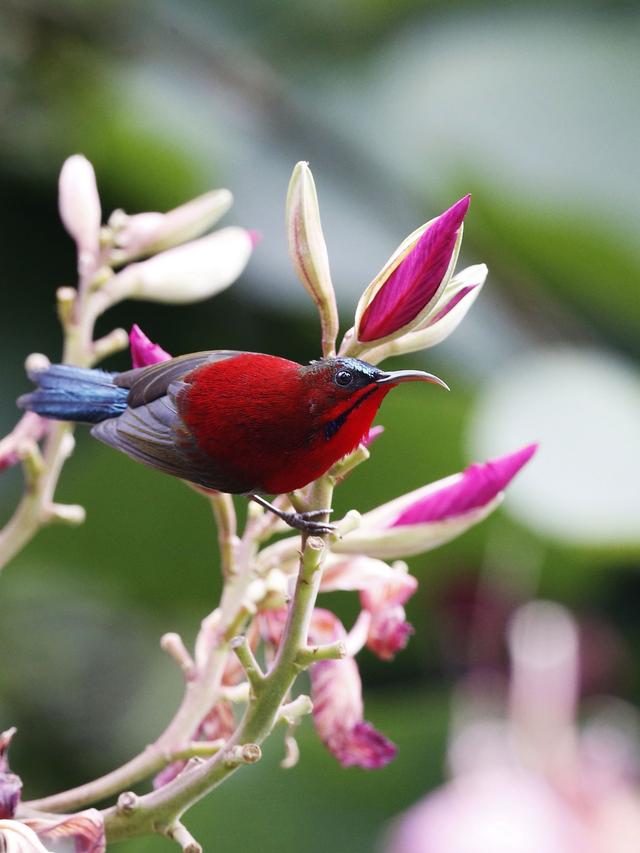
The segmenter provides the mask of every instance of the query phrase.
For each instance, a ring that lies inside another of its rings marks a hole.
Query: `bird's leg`
[[[335,531],[335,526],[326,522],[314,521],[315,517],[327,515],[332,512],[332,508],[312,510],[305,512],[288,512],[280,509],[259,495],[253,493],[247,496],[249,500],[254,501],[276,515],[292,528],[296,529],[308,534],[320,534],[331,533]]]

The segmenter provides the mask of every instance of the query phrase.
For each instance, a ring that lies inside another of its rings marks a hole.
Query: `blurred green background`
[[[504,509],[458,541],[410,562],[422,585],[408,609],[417,634],[391,665],[361,655],[367,717],[401,747],[396,762],[382,771],[341,770],[317,742],[308,720],[302,727],[300,764],[280,771],[281,737],[274,734],[259,765],[241,772],[191,812],[186,822],[207,850],[371,851],[387,819],[443,780],[450,690],[469,665],[502,666],[504,621],[515,603],[540,594],[571,606],[583,625],[584,690],[639,699],[640,533],[640,252],[638,248],[640,14],[635,3],[382,0],[164,2],[5,0],[0,5],[0,254],[2,261],[0,433],[13,427],[15,397],[25,389],[23,358],[34,349],[58,357],[61,342],[54,309],[55,287],[74,281],[74,250],[57,218],[56,181],[63,158],[79,150],[95,164],[104,210],[162,210],[215,186],[230,187],[237,201],[226,221],[261,230],[263,238],[240,282],[214,300],[191,307],[125,303],[102,320],[98,331],[135,322],[172,353],[229,347],[269,352],[304,361],[319,354],[315,315],[288,262],[283,223],[285,191],[295,161],[311,161],[345,330],[361,291],[405,234],[471,190],[461,264],[488,262],[491,277],[470,315],[448,342],[407,362],[440,373],[454,389],[447,395],[407,386],[387,400],[378,419],[387,428],[368,463],[337,493],[337,510],[369,507],[468,464],[540,438],[541,454],[510,492]],[[129,758],[162,730],[182,692],[176,668],[159,650],[158,638],[171,629],[191,640],[220,590],[214,531],[206,503],[179,483],[130,463],[80,433],[76,453],[65,467],[58,498],[85,506],[89,517],[81,530],[46,529],[0,577],[0,729],[18,725],[11,765],[25,780],[25,796],[36,796],[83,782]],[[0,476],[0,522],[7,520],[22,488],[16,469]],[[348,621],[357,613],[353,596],[334,594],[324,602]],[[170,843],[156,838],[124,843],[122,851],[168,851]],[[109,362],[113,370],[128,365],[123,355]]]

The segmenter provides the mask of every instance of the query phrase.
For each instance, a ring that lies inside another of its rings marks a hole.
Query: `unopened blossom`
[[[348,657],[341,660],[320,661],[310,668],[314,723],[320,739],[343,767],[357,766],[367,769],[377,769],[389,763],[396,756],[396,746],[364,719],[361,681],[355,659]],[[340,621],[331,612],[317,608],[314,612],[310,630],[310,641],[316,644],[324,644],[346,639],[346,632]]]
[[[76,243],[78,255],[78,269],[81,275],[93,262],[98,254],[100,238],[101,209],[94,170],[90,162],[83,156],[78,154],[68,158],[63,165],[59,179],[59,210],[62,221],[67,231]]]
[[[173,357],[158,344],[152,342],[137,324],[134,324],[131,329],[129,338],[132,367],[137,368],[142,367],[168,360]]]
[[[404,354],[429,348],[441,343],[454,331],[464,318],[478,296],[486,280],[488,270],[486,264],[479,264],[464,269],[451,278],[439,297],[422,319],[411,331],[395,336],[382,345],[366,351],[366,360],[374,364],[390,356]]]
[[[212,234],[160,253],[149,259],[129,265],[109,281],[103,289],[108,299],[113,302],[126,298],[172,303],[196,302],[206,299],[223,290],[236,280],[246,265],[255,243],[255,237],[247,230],[237,227],[227,227]]]
[[[145,255],[151,255],[184,243],[197,237],[209,230],[231,207],[233,200],[232,193],[224,188],[205,193],[166,213],[148,212],[132,215],[128,215],[121,210],[114,211],[109,220],[109,225],[112,230],[115,244],[114,259],[118,264]]]
[[[286,219],[289,253],[294,267],[301,281],[318,308],[321,321],[323,355],[332,355],[339,325],[335,294],[330,273],[327,249],[323,234],[315,186],[312,174],[307,163],[302,161],[295,166],[288,189],[286,209]]]
[[[465,196],[449,209],[414,232],[402,243],[362,295],[356,310],[354,343],[358,346],[380,344],[395,336],[409,332],[419,327],[437,304],[451,277],[456,263],[462,237],[463,221],[469,206],[470,196]]]
[[[103,816],[97,809],[91,808],[78,813],[66,816],[27,817],[24,821],[28,828],[34,830],[40,840],[46,847],[33,848],[34,853],[41,853],[51,847],[55,853],[103,853],[106,849],[106,839]],[[25,853],[32,849],[27,847]]]
[[[8,760],[8,749],[16,730],[14,727],[5,731],[0,734],[0,819],[13,818],[21,797],[22,783],[20,777],[10,771]]]
[[[503,490],[531,458],[537,449],[537,445],[529,445],[513,453],[485,463],[472,465],[460,473],[420,488],[381,506],[364,515],[360,526],[346,534],[334,544],[333,548],[336,553],[358,553],[385,559],[402,558],[430,550],[449,541],[483,519],[498,506],[503,497]]]

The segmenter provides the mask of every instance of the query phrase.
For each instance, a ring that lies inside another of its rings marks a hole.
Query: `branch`
[[[229,760],[229,756],[251,747],[257,749],[271,731],[279,718],[283,704],[300,670],[300,657],[307,649],[308,630],[319,587],[325,544],[322,538],[314,536],[303,539],[304,543],[294,597],[289,612],[282,640],[272,668],[262,679],[259,690],[247,707],[244,717],[225,750],[180,775],[165,786],[138,799],[135,811],[129,814],[121,814],[116,807],[103,811],[108,840],[115,841],[157,831],[159,826],[171,826],[192,805],[224,781],[241,766],[236,760]],[[330,505],[333,488],[329,477],[324,477],[315,483],[311,491],[311,506],[320,508]]]

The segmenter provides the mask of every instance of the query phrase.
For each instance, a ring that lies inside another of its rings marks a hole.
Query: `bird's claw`
[[[327,534],[335,532],[337,526],[324,522],[314,521],[313,518],[331,513],[332,509],[319,509],[305,512],[293,512],[283,514],[282,518],[288,525],[309,535],[318,534]]]

